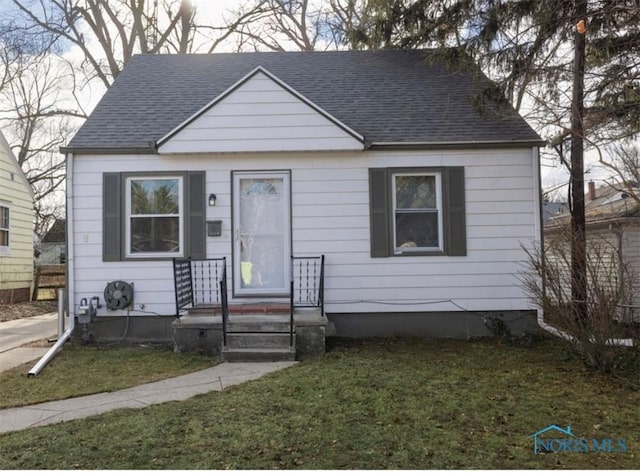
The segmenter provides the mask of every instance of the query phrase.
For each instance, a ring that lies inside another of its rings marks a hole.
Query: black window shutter
[[[445,200],[445,253],[450,256],[466,256],[467,252],[466,245],[465,192],[465,180],[463,167],[450,167],[445,169],[445,180],[444,191],[446,195]]]
[[[390,233],[388,175],[387,170],[383,168],[371,168],[369,171],[369,201],[370,199],[371,253],[371,257],[385,257],[390,255]]]
[[[205,172],[202,171],[188,172],[188,183],[187,187],[188,195],[188,208],[186,213],[187,217],[187,238],[188,242],[186,256],[198,259],[202,259],[206,258],[206,247],[205,224],[206,215],[205,200]]]
[[[103,173],[103,261],[122,261],[122,247],[121,214],[122,210],[121,205],[121,196],[122,192],[121,185],[121,177],[120,173]]]

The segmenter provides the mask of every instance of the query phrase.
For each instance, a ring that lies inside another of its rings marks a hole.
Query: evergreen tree
[[[518,111],[527,106],[536,128],[550,139],[570,172],[571,248],[571,280],[574,318],[586,322],[587,314],[588,281],[586,271],[586,242],[584,184],[584,143],[600,149],[608,144],[638,138],[640,130],[640,0],[634,0],[394,0],[390,1],[370,0],[368,4],[373,13],[346,36],[354,47],[383,48],[450,47],[446,53],[452,68],[466,65],[465,56],[473,58],[499,87],[485,93],[492,99],[506,96]],[[570,156],[565,155],[565,147],[570,147]]]
[[[528,116],[544,134],[550,138],[568,136],[570,131],[571,90],[574,55],[573,40],[576,26],[581,16],[577,10],[580,1],[546,0],[367,0],[366,5],[370,12],[365,19],[345,34],[346,42],[353,48],[392,48],[451,47],[447,54],[453,66],[468,54],[496,84],[517,110],[530,109]],[[635,137],[640,131],[640,2],[636,0],[585,0],[585,24],[586,34],[584,138],[592,145],[603,145],[616,140]]]

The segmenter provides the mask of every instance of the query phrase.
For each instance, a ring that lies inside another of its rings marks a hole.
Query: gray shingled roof
[[[66,219],[56,219],[51,227],[47,232],[42,240],[43,243],[57,243],[66,241]]]
[[[627,188],[620,183],[616,183],[612,186],[607,184],[595,189],[596,195],[595,199],[590,199],[590,193],[585,193],[585,216],[587,225],[595,224],[620,220],[632,220],[636,221],[640,215],[640,204],[631,197],[629,192],[619,190]],[[564,227],[570,223],[571,216],[568,211],[545,222],[545,229],[552,229],[555,227]],[[634,187],[633,191],[637,193],[639,188]]]
[[[365,137],[366,143],[439,143],[462,142],[538,142],[540,138],[523,119],[505,103],[499,105],[500,113],[480,113],[471,101],[483,87],[482,82],[448,69],[441,64],[424,61],[428,51],[388,51],[230,53],[205,55],[137,55],[130,61],[67,147],[69,151],[146,149],[257,67],[261,66],[343,123]]]

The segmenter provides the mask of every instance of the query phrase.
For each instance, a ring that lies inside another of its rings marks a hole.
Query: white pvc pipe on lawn
[[[538,309],[537,314],[537,322],[540,327],[544,330],[553,335],[564,339],[574,343],[578,341],[576,337],[567,333],[548,324],[544,321],[544,317],[542,309]],[[630,347],[634,346],[634,340],[630,338],[626,339],[611,339],[606,341],[606,345],[619,346],[625,346]]]

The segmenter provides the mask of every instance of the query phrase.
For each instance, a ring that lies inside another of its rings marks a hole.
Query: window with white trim
[[[184,247],[183,186],[183,178],[179,176],[145,176],[126,178],[126,194],[125,208],[126,216],[125,227],[126,255],[135,257],[182,256]]]
[[[413,167],[369,168],[370,238],[371,256],[375,258],[398,256],[466,256],[465,178],[463,166],[442,166],[438,167]]]
[[[442,251],[443,234],[442,213],[442,181],[440,173],[393,173],[392,179],[393,233],[395,253],[405,253],[415,251]]]
[[[0,255],[8,255],[10,252],[10,211],[9,207],[0,205]]]

